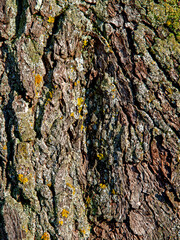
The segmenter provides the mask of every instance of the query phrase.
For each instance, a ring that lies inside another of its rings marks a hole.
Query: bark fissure
[[[22,1],[4,0],[0,3],[0,162],[0,215],[2,219],[0,226],[0,239],[42,239],[46,240],[95,239],[117,239],[151,240],[178,239],[179,223],[179,143],[179,59],[179,6],[177,1],[142,1],[90,0],[82,1],[26,0]]]

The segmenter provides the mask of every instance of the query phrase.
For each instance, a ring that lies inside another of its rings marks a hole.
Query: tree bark
[[[0,177],[0,239],[18,240],[23,239],[65,240],[76,239],[96,239],[149,240],[180,239],[179,211],[180,184],[179,171],[179,148],[178,150],[180,100],[179,96],[180,52],[180,9],[178,0],[141,0],[64,0],[1,0],[0,5]]]

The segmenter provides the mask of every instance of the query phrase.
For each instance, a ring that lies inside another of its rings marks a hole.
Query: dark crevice
[[[36,133],[36,137],[39,139],[41,139],[42,138],[41,129],[43,117],[45,108],[44,107],[45,104],[44,104],[41,106],[38,102],[38,105],[36,107],[36,111],[34,117],[34,129]],[[38,117],[37,115],[38,113]]]
[[[31,206],[30,200],[25,196],[24,197],[23,190],[22,189],[18,189],[20,190],[20,194],[18,199],[18,203],[19,202],[24,206]]]
[[[154,3],[159,4],[160,3],[159,0],[154,0]]]
[[[38,201],[39,199],[39,204],[41,208],[41,212],[43,207],[42,204],[42,194],[41,196],[40,191],[36,190]]]
[[[54,217],[54,221],[52,222],[51,223],[54,228],[54,229],[57,235],[58,233],[57,225],[58,221],[58,212],[56,196],[54,185],[54,182],[52,181],[53,183],[50,188],[50,189],[52,193],[53,203]]]
[[[74,136],[71,130],[70,129],[69,127],[68,131],[67,131],[70,138],[70,142],[73,142],[74,140]]]
[[[25,102],[27,102],[26,94],[27,92],[23,85],[21,80],[20,77],[20,72],[18,66],[18,64],[16,58],[16,50],[11,50],[10,46],[9,46],[5,44],[3,46],[3,51],[2,49],[4,56],[5,60],[5,69],[7,73],[8,79],[8,83],[11,89],[12,95],[13,95],[15,91],[16,91],[18,95],[22,97]],[[29,103],[29,104],[31,108],[31,103]],[[7,56],[6,58],[5,56],[6,54]]]
[[[14,110],[12,105],[14,100],[14,94],[15,92],[22,97],[24,101],[27,101],[26,97],[26,91],[22,85],[20,78],[19,71],[16,60],[14,55],[11,51],[9,46],[4,45],[5,70],[6,70],[8,78],[8,83],[10,88],[9,99],[8,103],[3,107],[3,112],[5,120],[5,129],[7,137],[7,160],[8,160],[6,168],[7,185],[6,187],[8,188],[9,184],[13,189],[16,184],[16,181],[14,173],[15,171],[13,164],[15,151],[15,141],[14,137],[18,138],[21,142],[22,140],[18,130],[18,122],[15,111]],[[5,59],[5,52],[7,57]]]
[[[17,37],[20,37],[24,32],[26,24],[26,9],[28,8],[28,4],[27,0],[16,0],[17,8],[16,24],[16,33]]]

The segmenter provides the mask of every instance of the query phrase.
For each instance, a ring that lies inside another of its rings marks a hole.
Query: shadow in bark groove
[[[16,171],[13,164],[15,152],[15,138],[19,139],[21,142],[22,140],[18,130],[18,121],[14,110],[12,106],[14,99],[14,95],[15,91],[19,96],[21,96],[25,102],[26,100],[26,91],[23,86],[20,80],[20,77],[18,68],[16,60],[14,55],[16,51],[12,52],[9,47],[10,46],[4,45],[4,56],[6,52],[6,56],[7,54],[5,68],[8,78],[8,82],[10,89],[9,98],[8,102],[3,108],[3,112],[5,120],[5,129],[7,136],[7,167],[6,165],[7,189],[10,184],[11,189],[11,193],[15,192],[15,191],[17,184],[17,180]],[[13,136],[14,133],[14,138]]]
[[[28,4],[27,0],[16,0],[17,8],[16,24],[16,33],[17,37],[20,37],[24,32],[26,24],[26,10],[28,6]]]

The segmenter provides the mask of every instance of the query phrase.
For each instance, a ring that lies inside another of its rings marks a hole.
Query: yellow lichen
[[[170,20],[167,20],[166,25],[169,26],[172,24]]]
[[[49,91],[49,96],[52,100],[53,93],[54,92]]]
[[[88,44],[88,40],[85,39],[83,42],[83,48],[85,48]]]
[[[78,112],[81,113],[82,109],[82,107],[79,107],[79,108]]]
[[[72,72],[76,69],[75,68],[73,65],[71,68],[71,72]]]
[[[83,229],[80,229],[80,231],[83,235],[84,234],[87,232]]]
[[[106,187],[106,185],[101,183],[100,186],[101,189],[105,189]]]
[[[54,23],[55,19],[55,18],[50,16],[48,19],[49,24],[50,23]]]
[[[70,116],[73,117],[74,117],[74,113],[71,113]]]
[[[170,94],[173,94],[173,92],[172,88],[167,88],[167,92]]]
[[[83,130],[84,126],[82,124],[81,127],[81,132]]]
[[[50,236],[48,232],[46,232],[42,235],[41,239],[44,240],[49,240],[50,238]]]
[[[35,77],[35,85],[40,85],[40,84],[42,81],[42,75],[41,77],[38,73]]]
[[[69,211],[65,209],[63,209],[61,213],[62,217],[63,217],[67,218],[69,213]]]
[[[3,150],[6,150],[7,149],[7,145],[4,145],[3,148]]]
[[[114,189],[112,189],[112,194],[115,195],[116,193]]]
[[[102,160],[104,157],[105,156],[101,153],[97,153],[97,156],[99,160]]]
[[[81,96],[80,98],[77,98],[77,105],[80,106],[83,104],[84,100]]]
[[[63,224],[63,220],[60,220],[59,223],[62,227]]]
[[[89,205],[91,201],[90,197],[88,196],[86,200],[86,203]]]
[[[28,178],[23,176],[23,174],[18,174],[18,180],[23,184],[24,184],[28,182]]]
[[[28,228],[26,226],[22,226],[22,229],[27,233],[28,232]]]

